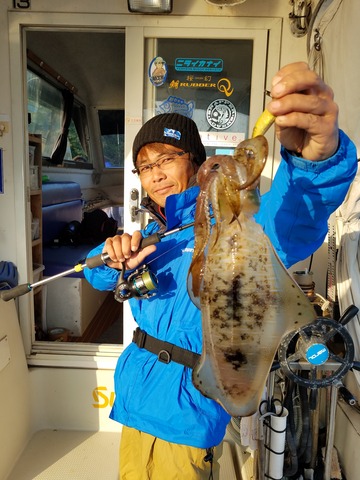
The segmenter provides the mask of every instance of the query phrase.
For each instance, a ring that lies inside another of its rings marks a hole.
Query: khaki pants
[[[211,478],[211,463],[203,461],[207,451],[203,449],[170,443],[134,429],[123,426],[120,447],[120,480],[219,480],[219,467],[218,460],[222,452],[222,443],[213,450],[212,474]]]

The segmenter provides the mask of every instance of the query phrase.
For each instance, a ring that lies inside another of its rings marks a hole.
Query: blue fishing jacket
[[[230,417],[219,404],[201,394],[192,384],[192,370],[174,362],[167,364],[158,361],[157,356],[131,342],[119,358],[115,373],[115,400],[110,417],[123,424],[170,442],[204,448],[215,446],[222,441]],[[269,193],[264,195],[256,219],[263,227],[286,267],[309,256],[321,245],[327,232],[327,218],[342,202],[356,171],[357,163],[355,146],[344,133],[340,131],[340,142],[338,152],[332,157],[322,162],[312,162],[293,156],[282,148],[283,157]],[[133,316],[140,328],[152,336],[198,353],[202,350],[201,314],[192,302],[187,291],[187,276],[192,257],[194,242],[193,228],[188,228],[163,238],[157,245],[157,250],[146,258],[147,264],[158,280],[157,295],[145,300],[130,299]],[[193,222],[199,189],[196,185],[181,193],[167,197],[165,210],[168,230]],[[87,279],[98,290],[114,290],[120,272],[105,266],[83,270]],[[152,222],[142,233],[145,238],[160,229],[158,222]],[[103,244],[91,251],[89,257],[99,254],[103,248]],[[228,267],[224,258],[224,268]]]

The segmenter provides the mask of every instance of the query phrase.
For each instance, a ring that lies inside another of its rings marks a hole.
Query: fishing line
[[[147,261],[146,265],[149,265],[160,258],[164,255],[170,252],[181,245],[182,244],[188,241],[184,240],[182,240],[182,241],[178,243],[169,249],[164,252],[160,254],[159,255],[148,262]]]

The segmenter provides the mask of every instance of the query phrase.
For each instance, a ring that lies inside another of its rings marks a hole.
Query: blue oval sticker
[[[329,356],[329,352],[327,347],[323,344],[319,343],[315,343],[309,347],[306,353],[306,359],[310,364],[315,365],[320,365],[324,363],[328,360]]]

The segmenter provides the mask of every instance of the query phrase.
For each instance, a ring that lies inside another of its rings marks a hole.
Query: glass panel
[[[249,121],[253,48],[253,40],[247,39],[236,40],[188,39],[175,39],[163,38],[156,41],[156,56],[148,61],[145,69],[147,74],[145,81],[145,103],[148,107],[145,111],[145,120],[158,113],[178,112],[191,118],[197,123],[208,155],[219,153],[231,153],[233,148],[248,135]],[[147,41],[153,42],[154,38]]]
[[[103,152],[104,166],[107,168],[124,168],[124,110],[98,110],[101,135],[101,140]]]
[[[28,128],[30,133],[41,134],[42,138],[42,148],[43,164],[46,166],[52,164],[47,161],[51,156],[55,145],[62,129],[63,110],[64,104],[62,91],[32,71],[27,69],[27,88],[28,102],[29,124]],[[92,168],[87,152],[86,136],[85,132],[86,124],[86,116],[84,107],[75,100],[73,107],[72,119],[70,124],[67,142],[67,146],[64,158],[63,166],[67,167],[84,168]]]
[[[87,152],[88,148],[87,143],[87,136],[86,130],[87,126],[85,109],[83,105],[79,104],[75,101],[73,109],[72,119],[70,123],[68,137],[68,147],[64,158],[67,160],[72,160],[79,163],[90,163]]]
[[[42,138],[42,153],[43,157],[50,157],[54,146],[60,133],[61,127],[63,100],[61,92],[52,85],[41,78],[33,72],[29,70],[27,72],[27,93],[28,97],[29,127],[29,133],[41,134]]]

